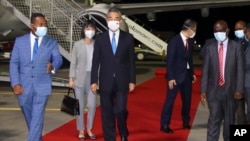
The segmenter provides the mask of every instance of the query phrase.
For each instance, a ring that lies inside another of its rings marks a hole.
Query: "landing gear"
[[[145,54],[141,52],[137,52],[139,53],[136,53],[136,56],[137,60],[141,61],[145,59]]]

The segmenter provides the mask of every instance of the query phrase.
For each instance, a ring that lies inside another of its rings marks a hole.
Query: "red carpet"
[[[182,129],[181,110],[181,102],[180,95],[177,96],[174,107],[174,111],[172,116],[171,127],[174,131],[174,134],[167,134],[160,132],[160,120],[161,112],[164,101],[166,97],[166,82],[165,75],[166,71],[163,69],[158,69],[154,72],[156,73],[156,77],[139,85],[133,93],[129,94],[128,107],[129,112],[128,121],[128,127],[130,135],[128,136],[129,141],[185,141],[187,140],[190,130],[186,130]],[[77,136],[77,132],[75,128],[75,119],[48,133],[43,137],[44,141],[78,141]],[[193,85],[193,90],[191,112],[191,124],[192,124],[199,102],[200,98],[199,93],[199,89],[200,79]],[[94,130],[93,130],[97,137],[97,141],[103,141],[103,135],[101,125],[100,110],[99,106],[97,109]],[[199,79],[200,69],[195,72],[197,74]],[[118,132],[117,134],[117,140],[120,140]]]

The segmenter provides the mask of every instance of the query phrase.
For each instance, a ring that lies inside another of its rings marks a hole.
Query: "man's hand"
[[[51,62],[47,62],[47,74],[50,74],[52,70],[53,72],[54,68]]]
[[[234,94],[234,98],[237,100],[239,100],[243,98],[243,94],[239,92],[235,92]]]
[[[129,83],[129,92],[130,92],[134,91],[135,87],[135,84],[133,83]]]
[[[201,102],[204,106],[206,103],[206,93],[201,93],[200,98],[201,98]]]
[[[91,86],[91,90],[95,95],[97,92],[97,85],[98,84],[95,83],[91,84],[90,88]]]
[[[21,85],[19,84],[18,84],[13,87],[13,91],[15,95],[22,95],[23,93],[23,89]]]
[[[173,89],[176,84],[176,80],[172,79],[174,80],[170,80],[168,83],[169,87],[169,89]]]
[[[193,75],[193,79],[192,83],[194,83],[198,80],[197,79],[196,75]]]

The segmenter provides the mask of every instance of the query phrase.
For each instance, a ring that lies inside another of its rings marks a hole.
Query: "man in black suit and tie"
[[[214,36],[216,40],[212,42],[206,47],[206,51],[205,56],[203,61],[203,65],[201,83],[201,101],[204,105],[207,100],[209,111],[209,116],[207,126],[207,141],[218,141],[219,137],[220,129],[223,119],[224,120],[223,125],[223,135],[224,141],[229,141],[230,136],[230,132],[229,128],[230,124],[234,124],[235,116],[236,100],[242,99],[242,94],[244,90],[244,68],[245,64],[243,48],[236,42],[228,38],[229,29],[227,23],[223,20],[218,20],[214,25]]]
[[[244,33],[246,29],[247,24],[246,23],[245,21],[241,20],[240,20],[235,23],[234,31],[235,35],[236,36],[235,41],[239,43],[244,50],[245,51],[248,45],[248,42],[246,40],[245,33]],[[245,124],[246,122],[245,106],[246,102],[245,97],[245,93],[241,100],[236,101],[236,116],[235,123],[238,124]]]
[[[121,141],[127,141],[128,134],[127,124],[127,120],[128,112],[126,107],[127,101],[127,94],[135,89],[135,62],[134,43],[134,39],[132,35],[119,29],[121,18],[121,14],[119,10],[115,8],[110,8],[107,14],[107,23],[109,30],[97,36],[95,40],[94,50],[92,63],[91,84],[91,90],[96,93],[98,82],[99,82],[100,97],[101,105],[101,112],[104,135],[105,141],[116,141],[116,120],[117,118],[118,129],[121,137]]]
[[[196,77],[194,74],[193,66],[192,53],[194,45],[192,38],[195,36],[197,25],[196,21],[190,19],[186,19],[183,25],[181,32],[177,35],[172,38],[168,44],[167,51],[167,75],[166,75],[168,82],[167,87],[168,87],[166,99],[163,108],[161,118],[161,125],[160,130],[166,133],[173,133],[173,130],[169,126],[170,124],[173,107],[174,102],[178,91],[180,91],[182,100],[182,111],[183,129],[190,129],[191,127],[189,123],[190,121],[190,109],[191,103],[192,81],[196,82]]]
[[[245,100],[247,104],[246,120],[246,124],[250,124],[250,23],[248,23],[245,30],[245,38],[247,46],[246,45],[245,52],[245,58],[246,62],[245,75]]]

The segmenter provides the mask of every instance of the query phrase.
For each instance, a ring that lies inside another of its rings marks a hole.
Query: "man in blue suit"
[[[44,14],[38,13],[34,13],[31,17],[31,25],[30,23],[31,32],[16,38],[10,61],[10,75],[11,85],[13,89],[15,95],[17,96],[20,107],[24,115],[27,126],[29,131],[27,141],[42,141],[42,132],[44,120],[44,114],[46,105],[49,95],[51,95],[52,73],[54,73],[61,67],[62,63],[62,58],[59,52],[57,41],[56,41],[48,36],[46,36],[47,30],[47,26]]]
[[[172,38],[168,44],[167,51],[167,75],[166,75],[168,83],[167,84],[168,89],[166,99],[163,108],[161,118],[161,125],[160,130],[166,133],[173,133],[173,130],[169,127],[170,123],[173,107],[174,102],[178,91],[180,90],[181,97],[182,101],[182,111],[183,129],[190,129],[191,127],[189,123],[190,121],[190,109],[191,103],[192,81],[196,82],[196,77],[194,74],[193,65],[192,54],[194,43],[195,42],[191,39],[195,36],[197,25],[196,21],[190,19],[186,19],[183,25],[181,32],[177,35]]]
[[[108,12],[107,17],[107,22],[109,30],[97,36],[95,40],[94,50],[92,63],[91,80],[91,90],[96,93],[98,82],[99,82],[100,97],[101,105],[101,112],[104,135],[105,141],[116,141],[116,120],[117,118],[118,129],[121,137],[121,141],[127,141],[128,132],[127,125],[127,116],[128,114],[126,106],[127,102],[127,96],[128,92],[133,91],[135,87],[135,66],[134,39],[132,35],[119,29],[119,25],[121,20],[121,14],[119,10],[115,8],[111,8]]]

